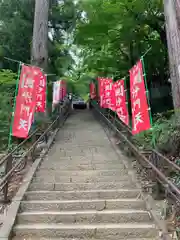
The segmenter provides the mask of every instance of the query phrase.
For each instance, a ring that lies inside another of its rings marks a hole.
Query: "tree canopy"
[[[61,78],[66,79],[70,90],[83,96],[88,93],[89,82],[97,76],[112,76],[115,80],[127,76],[129,70],[143,54],[147,52],[144,58],[148,83],[148,88],[161,85],[169,85],[168,81],[169,77],[167,46],[163,5],[163,0],[123,0],[119,1],[111,0],[81,0],[77,1],[69,0],[51,0],[49,12],[49,35],[48,50],[49,54],[48,65],[48,72],[56,75],[58,77],[49,77],[48,82]],[[31,51],[35,4],[35,0],[5,0],[7,1],[0,0],[0,65],[2,69],[9,69],[16,73],[19,65],[15,62],[9,61],[5,58],[11,58],[25,63],[29,63],[31,58]],[[15,91],[15,84],[13,81],[12,87],[11,91]]]
[[[111,0],[101,0],[97,1],[93,0],[80,1],[79,8],[82,13],[81,18],[78,23],[75,34],[75,43],[85,52],[84,60],[84,64],[88,66],[89,71],[95,72],[99,75],[108,75],[116,77],[123,77],[127,75],[128,71],[145,52],[150,48],[151,49],[146,56],[145,61],[149,64],[146,64],[148,77],[152,82],[166,82],[169,76],[168,69],[167,49],[165,27],[163,9],[163,4],[161,0],[155,0],[151,1],[141,0],[132,1],[126,0],[117,1]]]

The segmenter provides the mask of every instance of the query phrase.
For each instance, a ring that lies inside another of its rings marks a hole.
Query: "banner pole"
[[[147,83],[147,78],[145,69],[144,56],[142,56],[141,59],[143,70],[144,81],[145,83],[146,93],[149,109],[148,110],[149,112],[151,127],[153,123],[152,117],[152,113],[151,111],[150,100],[149,93]]]
[[[127,76],[123,78],[124,82],[124,88],[125,94],[126,100],[125,98],[126,104],[126,105],[128,113],[128,127],[130,123],[129,120],[130,120],[129,117],[129,106],[128,102],[127,89],[127,83],[126,82]]]
[[[11,116],[12,114],[11,119],[11,121],[9,134],[8,143],[8,151],[9,151],[12,145],[12,130],[14,119],[14,113],[16,105],[16,99],[18,92],[18,86],[21,70],[22,62],[19,62],[18,70],[18,74],[16,82],[16,86],[14,99],[13,104],[12,111]]]
[[[45,109],[46,107],[45,111],[48,115],[48,86],[47,82],[48,76],[49,75],[45,74],[46,80],[46,104]]]

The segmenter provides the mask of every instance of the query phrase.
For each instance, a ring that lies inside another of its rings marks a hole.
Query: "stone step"
[[[105,170],[124,169],[125,167],[122,163],[110,164],[92,164],[92,162],[90,163],[81,163],[83,164],[75,163],[67,164],[67,162],[63,164],[60,161],[56,163],[43,163],[41,166],[41,170],[75,170],[73,171],[80,170]]]
[[[21,237],[17,236],[19,237],[13,237],[13,240],[81,240],[78,238],[79,239],[75,238],[61,238],[57,237],[59,238],[53,237],[49,238],[43,237],[43,239],[41,239],[34,237]],[[132,238],[134,239],[130,238],[126,238],[126,240],[161,240],[158,238],[152,237],[154,238]],[[101,239],[93,238],[84,238],[84,240],[99,240]],[[106,238],[104,238],[104,240],[109,240]]]
[[[74,224],[81,223],[87,224],[106,223],[149,223],[151,220],[149,213],[147,211],[139,210],[126,210],[122,209],[124,210],[108,210],[98,211],[94,210],[82,211],[67,211],[55,212],[49,211],[45,212],[40,211],[34,212],[25,212],[18,214],[17,221],[18,224],[42,223],[69,223],[71,224],[76,223]]]
[[[91,183],[62,183],[58,182],[54,183],[43,183],[45,182],[39,183],[31,183],[29,189],[27,190],[31,191],[42,190],[51,191],[55,190],[56,191],[66,191],[87,190],[106,189],[117,189],[126,188],[128,187],[129,189],[134,188],[136,188],[136,184],[130,181],[130,180],[128,181],[123,181],[114,183],[104,182],[95,184]]]
[[[21,202],[15,225],[13,228],[13,240],[81,240],[155,240],[158,233],[146,208],[146,204],[141,198],[141,192],[131,178],[122,160],[123,156],[118,157],[111,145],[102,127],[96,123],[89,113],[78,114],[72,115],[71,119],[66,122],[66,127],[57,135],[56,142],[46,157],[42,162]]]
[[[63,163],[67,162],[66,161],[70,162],[85,163],[91,161],[92,161],[95,163],[101,163],[99,164],[106,163],[117,163],[121,162],[121,158],[120,160],[116,153],[112,152],[112,150],[103,151],[99,150],[95,153],[90,151],[83,152],[79,152],[75,154],[74,151],[78,150],[76,149],[72,149],[74,150],[70,152],[65,149],[62,151],[61,151],[58,149],[51,149],[54,151],[49,154],[53,160],[53,162],[57,162],[60,161]],[[51,162],[49,161],[51,160],[47,159],[46,158],[45,163]],[[88,146],[85,147],[88,148]]]
[[[102,190],[97,190],[77,191],[29,191],[25,193],[25,195],[24,199],[27,200],[55,200],[53,199],[60,200],[69,200],[88,199],[107,199],[114,198],[112,199],[127,198],[137,198],[141,196],[140,193],[141,192],[137,189],[120,189],[112,190],[107,189],[103,190],[101,189]]]
[[[112,148],[108,148],[110,149],[106,149],[102,150],[103,149],[98,150],[98,148],[95,152],[95,150],[89,151],[81,151],[77,149],[73,149],[70,151],[65,150],[67,149],[62,150],[64,151],[56,150],[56,157],[55,161],[57,159],[57,155],[59,159],[66,157],[72,157],[73,155],[73,158],[86,157],[88,159],[96,159],[96,161],[105,162],[107,162],[109,160],[110,163],[112,159],[118,161],[117,155],[112,151]],[[99,153],[99,151],[102,155],[96,158],[97,153]],[[88,148],[88,147],[89,146],[85,147]]]
[[[147,238],[157,237],[157,232],[153,224],[94,224],[96,225],[88,224],[89,225],[81,224],[43,224],[33,224],[21,225],[22,224],[14,226],[14,232],[15,236],[20,237],[40,237],[38,238],[47,237],[54,237],[69,238],[73,237],[83,239],[95,237],[93,238],[103,239],[116,240],[128,238],[143,238],[143,237]]]
[[[101,157],[91,154],[84,156],[77,156],[71,155],[73,156],[68,156],[62,157],[57,155],[55,156],[51,156],[49,157],[53,158],[53,164],[59,163],[60,164],[62,163],[63,165],[68,163],[75,164],[75,163],[80,164],[91,164],[93,161],[93,164],[109,164],[107,165],[114,164],[123,164],[123,163],[120,158],[119,160],[117,157],[110,157],[106,155],[102,157],[101,155]],[[43,161],[43,164],[50,164],[50,159],[48,158]]]
[[[125,181],[129,181],[130,177],[128,174],[121,175],[117,176],[81,176],[71,176],[73,177],[67,176],[60,176],[59,174],[57,175],[47,175],[36,177],[33,178],[33,182],[43,182],[47,183],[50,182],[54,182],[71,183],[94,183],[96,184],[102,182],[116,182]]]
[[[111,199],[103,200],[105,199],[84,200],[68,200],[64,201],[60,200],[46,201],[22,201],[20,206],[20,210],[21,212],[26,211],[69,211],[90,210],[94,210],[101,211],[105,209],[107,210],[118,209],[128,209],[145,210],[146,208],[144,201],[135,198],[133,199]]]
[[[77,176],[81,177],[82,176],[92,176],[90,177],[97,176],[115,176],[119,176],[123,175],[128,174],[127,170],[126,169],[108,170],[90,170],[68,171],[54,170],[48,169],[50,170],[43,170],[41,169],[35,173],[37,177],[40,176],[56,175],[72,177]]]
[[[102,153],[100,152],[107,153],[109,154],[107,155],[113,155],[115,156],[116,152],[115,154],[114,150],[110,144],[108,144],[108,141],[102,141],[103,146],[98,143],[93,137],[90,142],[84,142],[82,141],[77,144],[77,142],[72,140],[70,141],[65,142],[64,144],[62,143],[59,144],[59,147],[57,144],[54,148],[59,152],[65,152],[69,153],[73,152],[78,153],[81,155],[83,154],[81,153],[86,153],[85,154],[93,152],[95,154],[99,155]],[[93,145],[92,143],[93,141]]]
[[[114,154],[112,150],[112,147],[110,146],[107,147],[107,141],[106,141],[99,143],[98,142],[96,146],[94,142],[94,138],[92,141],[88,142],[84,142],[80,144],[77,144],[75,141],[74,144],[71,142],[67,142],[63,144],[63,143],[60,144],[60,148],[56,149],[59,151],[65,151],[70,152],[78,150],[80,152],[87,152],[96,151],[98,150],[103,152],[107,152],[107,148]],[[88,147],[88,151],[87,149]]]

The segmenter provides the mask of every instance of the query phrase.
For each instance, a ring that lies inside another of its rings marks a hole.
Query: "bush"
[[[156,115],[154,119],[153,118],[154,123],[151,129],[134,136],[133,137],[134,142],[139,146],[144,149],[150,149],[155,148],[162,153],[166,155],[173,156],[179,156],[180,138],[180,126],[175,115],[168,116],[164,114],[160,114]]]
[[[7,148],[8,143],[8,139],[11,121],[12,112],[13,110],[13,100],[15,93],[16,83],[17,75],[11,71],[9,70],[1,70],[0,73],[0,151],[1,151]]]

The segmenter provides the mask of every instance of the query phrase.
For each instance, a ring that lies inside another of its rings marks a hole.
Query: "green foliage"
[[[6,149],[7,148],[9,132],[9,128],[11,123],[11,119],[12,109],[13,100],[15,92],[17,75],[11,71],[9,70],[1,70],[0,73],[0,118],[0,150]]]
[[[0,36],[1,34],[0,43],[0,68],[7,69],[12,69],[10,70],[0,70],[0,145],[0,149],[6,147],[9,130],[13,102],[12,100],[14,95],[16,78],[16,74],[12,72],[17,72],[17,62],[10,61],[4,58],[5,57],[17,60],[26,63],[30,63],[31,55],[31,50],[33,30],[34,16],[35,0],[5,0],[7,1],[0,0]],[[73,63],[73,60],[69,52],[69,50],[71,43],[71,34],[75,27],[78,16],[78,12],[76,10],[75,5],[73,0],[63,1],[54,0],[50,1],[49,20],[49,29],[52,30],[52,38],[49,38],[48,50],[49,54],[49,60],[48,73],[50,73],[58,75],[57,79],[61,78],[70,68]],[[56,78],[48,77],[48,107],[52,102],[52,82],[56,80]]]
[[[7,57],[11,58],[16,59],[23,62],[29,62],[30,58],[30,52],[32,37],[33,22],[34,8],[34,0],[30,1],[26,0],[14,0],[13,2],[10,0],[0,1],[0,19],[1,23],[0,28],[0,36],[1,34],[0,43],[0,49],[2,49],[1,53],[2,57]],[[3,64],[5,68],[9,68],[15,71],[17,70],[17,63],[15,63],[4,60]]]
[[[76,10],[76,8],[73,0],[66,0],[60,1],[54,0],[52,5],[51,5],[49,18],[50,22],[50,26],[53,28],[54,32],[53,37],[53,41],[49,41],[49,60],[50,58],[49,67],[49,71],[56,73],[59,76],[64,76],[69,69],[70,69],[74,62],[69,52],[70,47],[71,49],[72,37],[72,32],[73,32],[76,25],[76,21],[78,18],[78,13]]]
[[[3,67],[8,68],[14,71],[18,70],[17,69],[17,63],[16,63],[3,59],[3,57],[7,57],[21,61],[25,63],[29,63],[31,58],[31,52],[32,38],[34,18],[34,14],[35,0],[30,1],[28,0],[14,0],[13,2],[10,0],[0,1],[0,36],[1,34],[0,43],[0,62],[2,59]],[[61,76],[65,73],[71,64],[72,60],[70,55],[68,51],[69,47],[65,42],[64,35],[66,33],[70,34],[74,29],[77,17],[77,13],[74,4],[72,0],[65,1],[61,1],[53,0],[50,7],[49,16],[49,27],[54,30],[53,39],[49,40],[49,71]]]
[[[85,18],[81,18],[77,26],[75,37],[76,44],[81,47],[85,54],[84,59],[84,64],[88,65],[89,71],[94,71],[99,75],[112,75],[115,77],[124,77],[132,66],[147,49],[152,46],[152,50],[148,54],[145,59],[147,67],[148,79],[152,81],[157,81],[162,82],[168,78],[168,73],[166,41],[166,36],[164,26],[164,18],[162,1],[158,0],[149,1],[143,0],[130,1],[126,0],[117,1],[111,0],[92,0],[82,0],[79,5],[80,10],[86,13]]]
[[[177,118],[173,115],[169,118],[166,117],[168,116],[163,116],[163,114],[159,115],[154,118],[154,122],[152,127],[150,130],[139,133],[141,134],[136,135],[133,137],[133,141],[139,146],[144,149],[151,149],[155,148],[164,154],[169,154],[167,155],[172,156],[177,157],[179,153],[180,137],[180,132],[179,134],[180,126],[177,122]]]

